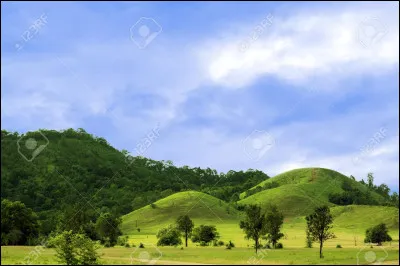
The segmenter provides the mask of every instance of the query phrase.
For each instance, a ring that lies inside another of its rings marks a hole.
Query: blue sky
[[[36,3],[2,2],[1,41],[2,129],[21,133],[42,128],[54,129],[83,128],[88,132],[105,138],[118,149],[126,149],[136,156],[135,149],[155,127],[159,126],[159,138],[153,139],[142,155],[158,160],[171,160],[177,165],[211,167],[219,171],[261,169],[271,176],[298,167],[322,167],[331,168],[360,179],[373,172],[378,183],[384,182],[398,192],[399,158],[398,140],[399,98],[399,14],[398,3],[358,2],[337,3],[287,2],[196,2],[184,3],[84,2]]]

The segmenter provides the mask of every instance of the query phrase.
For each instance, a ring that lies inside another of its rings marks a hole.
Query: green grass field
[[[239,227],[239,221],[243,218],[243,213],[233,208],[223,201],[204,193],[193,191],[179,192],[158,201],[153,204],[134,211],[122,217],[123,222],[121,228],[123,233],[129,237],[129,243],[137,246],[141,243],[145,244],[145,249],[118,247],[100,249],[102,263],[107,264],[340,264],[358,264],[362,265],[378,263],[389,264],[398,264],[399,256],[399,210],[393,207],[375,206],[337,206],[330,204],[332,213],[334,217],[333,230],[336,238],[328,240],[324,245],[324,258],[320,260],[317,242],[313,248],[305,248],[305,233],[306,223],[304,214],[312,210],[317,206],[327,202],[328,191],[340,190],[341,179],[346,177],[334,171],[320,168],[316,179],[310,180],[311,169],[298,169],[297,178],[293,178],[293,170],[276,177],[280,184],[278,188],[263,191],[241,200],[240,203],[254,203],[265,204],[270,202],[277,203],[283,211],[285,215],[282,231],[285,235],[281,242],[284,248],[279,250],[262,249],[259,254],[255,254],[252,241],[245,239],[243,231]],[[215,225],[220,235],[220,240],[225,242],[233,241],[235,248],[228,250],[223,247],[201,247],[189,241],[189,248],[173,247],[156,247],[157,240],[156,235],[159,229],[175,222],[177,217],[188,213],[196,226],[203,224]],[[386,223],[393,241],[381,247],[364,245],[365,230],[382,222]],[[7,246],[2,248],[2,264],[22,264],[34,247],[18,246]],[[38,257],[34,257],[34,264],[48,264],[57,263],[54,249],[43,249]],[[343,248],[335,248],[339,244]]]

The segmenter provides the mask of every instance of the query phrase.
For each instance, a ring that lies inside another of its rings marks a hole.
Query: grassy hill
[[[298,216],[305,215],[312,211],[318,205],[326,204],[329,206],[336,206],[329,201],[329,194],[334,193],[344,193],[343,185],[345,182],[353,188],[361,193],[367,193],[371,200],[378,202],[383,202],[384,198],[375,192],[369,191],[367,187],[354,180],[353,180],[342,174],[332,170],[323,168],[302,168],[289,171],[278,175],[262,182],[258,185],[250,189],[250,193],[258,190],[257,187],[261,188],[273,183],[276,187],[263,190],[247,197],[245,192],[240,194],[240,199],[239,204],[252,204],[257,203],[264,207],[270,203],[278,205],[282,210],[286,216]]]
[[[137,227],[152,231],[151,229],[155,228],[155,232],[163,225],[174,223],[178,216],[187,214],[197,223],[209,223],[214,224],[219,223],[223,223],[231,221],[237,221],[241,213],[227,204],[227,203],[210,195],[195,191],[187,191],[176,193],[130,213],[122,217],[123,221],[122,228],[123,233],[129,234],[137,231]]]

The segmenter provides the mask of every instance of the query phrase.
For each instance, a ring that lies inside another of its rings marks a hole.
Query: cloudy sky
[[[326,167],[360,179],[373,171],[377,183],[386,182],[393,190],[398,191],[399,163],[399,11],[398,2],[339,3],[283,2],[178,3],[90,2],[30,3],[2,2],[1,17],[1,124],[3,129],[22,133],[43,128],[50,129],[83,128],[89,133],[105,138],[115,147],[158,160],[172,160],[175,165],[210,167],[219,171],[259,169],[272,176],[280,172],[300,167]]]

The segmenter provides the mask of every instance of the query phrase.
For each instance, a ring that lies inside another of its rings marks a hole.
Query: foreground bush
[[[58,259],[61,264],[74,265],[99,265],[99,256],[97,252],[98,247],[95,242],[83,234],[75,234],[71,231],[65,231],[60,234],[54,237],[52,241],[56,249],[56,255]]]

